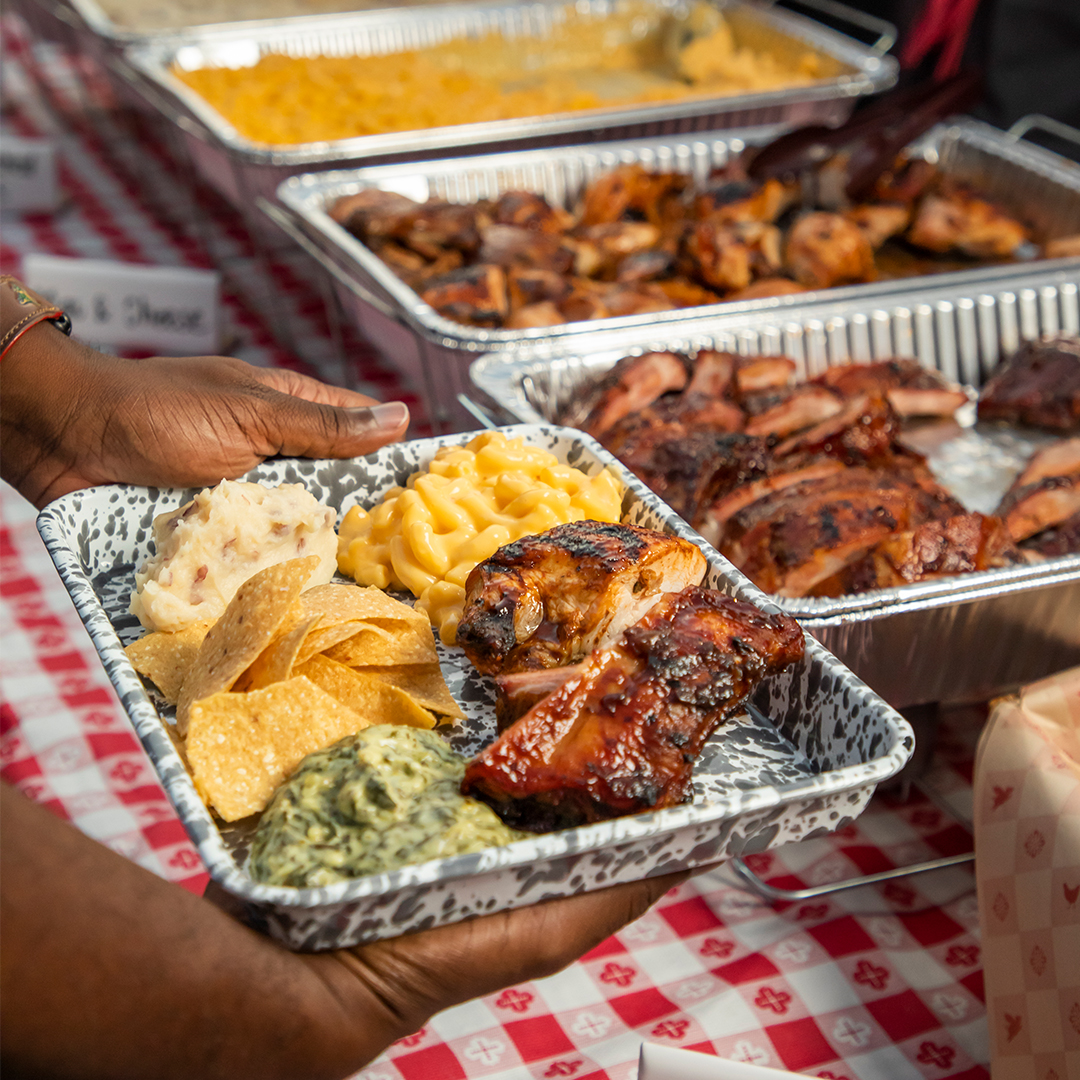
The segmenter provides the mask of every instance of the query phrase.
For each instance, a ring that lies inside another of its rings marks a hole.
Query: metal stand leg
[[[975,857],[974,852],[970,852],[909,865],[842,881],[794,890],[776,888],[761,880],[745,863],[741,858],[733,858],[730,864],[735,872],[750,889],[770,900],[783,901],[800,901],[836,892],[939,869],[947,868],[973,862]]]

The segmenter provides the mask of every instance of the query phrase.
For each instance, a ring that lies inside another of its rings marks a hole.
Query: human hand
[[[202,486],[242,475],[268,456],[348,457],[368,453],[403,436],[409,423],[408,409],[400,402],[380,405],[362,394],[326,385],[289,370],[257,368],[231,357],[122,359],[103,354],[71,340],[46,323],[18,340],[0,364],[0,427],[3,476],[39,507],[65,493],[94,485],[116,482],[164,486]]]
[[[305,958],[323,967],[323,978],[340,985],[346,971],[387,1014],[385,1030],[394,1030],[393,1040],[418,1031],[433,1014],[457,1004],[490,994],[512,985],[545,977],[562,970],[617,931],[644,914],[660,897],[692,875],[687,871],[637,881],[533,905],[325,955]],[[372,1057],[386,1046],[372,1046]],[[327,971],[335,963],[342,972]]]

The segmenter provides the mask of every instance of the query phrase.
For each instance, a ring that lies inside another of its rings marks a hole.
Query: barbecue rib
[[[564,410],[559,422],[580,428],[598,438],[622,418],[649,405],[663,394],[672,390],[682,390],[689,378],[687,361],[679,355],[669,352],[655,352],[623,358]]]
[[[701,582],[707,566],[703,554],[689,542],[658,532],[624,524],[611,524],[585,520],[569,523],[506,545],[472,571],[467,579],[464,611],[457,630],[457,641],[477,670],[490,675],[567,665],[615,639],[627,626],[637,621],[664,594]]]
[[[720,551],[765,591],[789,597],[804,596],[866,554],[893,532],[910,530],[925,522],[964,513],[963,507],[940,488],[922,468],[882,470],[858,465],[833,474],[797,483],[767,494],[730,517]]]
[[[1058,338],[1041,342],[1028,342],[1009,360],[1000,366],[982,388],[978,405],[979,420],[1005,420],[1064,432],[1080,430],[1080,338]]]
[[[719,724],[736,713],[762,678],[802,658],[805,640],[797,622],[784,615],[771,616],[713,590],[693,587],[665,597],[613,645],[592,653],[575,674],[518,720],[467,766],[461,791],[488,802],[507,823],[536,833],[676,805],[691,798],[691,768],[706,739]]]
[[[1080,436],[1055,443],[1033,455],[996,509],[1014,540],[1023,541],[1047,529],[1062,525],[1080,510]]]

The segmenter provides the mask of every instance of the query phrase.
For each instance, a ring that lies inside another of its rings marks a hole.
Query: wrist
[[[26,287],[12,275],[1,275],[0,280],[0,360],[4,357],[18,339],[34,327],[44,322],[50,323],[69,337],[71,332],[71,321],[64,312],[35,291]]]
[[[49,500],[59,478],[74,466],[80,451],[76,430],[85,410],[93,407],[89,393],[95,359],[104,357],[69,337],[46,320],[29,327],[11,343],[0,364],[0,469],[4,479],[39,507]]]

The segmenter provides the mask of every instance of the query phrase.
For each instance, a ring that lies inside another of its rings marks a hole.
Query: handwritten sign
[[[41,138],[26,138],[5,133],[0,140],[0,206],[9,211],[24,212],[54,211],[59,204],[61,192],[57,180],[57,166],[56,145],[52,140]]]
[[[213,271],[148,266],[89,259],[75,259],[31,253],[23,261],[23,280],[67,313],[72,321],[73,335],[91,344],[115,348],[147,348],[164,353],[193,355],[214,354],[220,347],[219,274]]]

